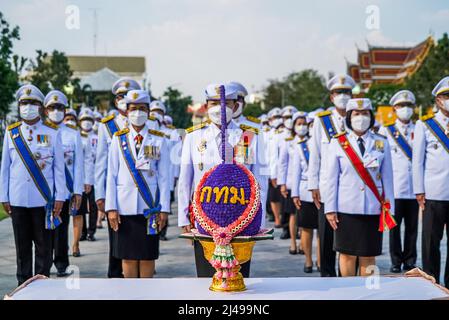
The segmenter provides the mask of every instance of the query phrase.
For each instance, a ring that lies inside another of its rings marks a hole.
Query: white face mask
[[[148,113],[144,111],[140,110],[136,110],[128,112],[128,118],[132,125],[139,126],[141,126],[145,124],[148,119]]]
[[[243,108],[243,103],[241,102],[237,102],[238,107],[236,111],[233,114],[233,118],[238,118],[242,114]]]
[[[345,94],[338,94],[333,98],[333,102],[334,104],[338,109],[345,110],[348,102],[351,98],[349,95]]]
[[[68,125],[76,127],[76,125],[77,125],[75,121],[71,120],[69,120],[64,123],[67,125]]]
[[[285,127],[289,129],[292,129],[293,125],[292,119],[290,118],[288,118],[283,121]]]
[[[296,125],[294,129],[296,134],[299,136],[303,137],[303,136],[307,135],[308,131],[308,126],[306,125]]]
[[[413,114],[413,109],[410,107],[402,107],[398,109],[397,108],[396,113],[397,115],[400,120],[405,121],[409,121]]]
[[[163,117],[160,113],[156,112],[150,112],[150,116],[151,116],[157,119],[159,123],[159,124],[163,123]]]
[[[442,100],[442,105],[443,109],[444,109],[449,112],[449,100]]]
[[[208,114],[209,118],[213,123],[217,125],[221,125],[221,105],[215,105],[217,106],[213,106],[208,109]],[[232,120],[233,112],[231,108],[227,107],[226,108],[226,122],[228,123]]]
[[[271,122],[271,126],[274,128],[278,128],[283,122],[283,119],[281,118],[276,118],[278,119],[274,119],[269,122]]]
[[[93,129],[93,122],[89,120],[83,120],[82,122],[81,120],[80,126],[83,131],[89,131]]]
[[[360,115],[356,115],[358,116],[352,116],[351,119],[351,123],[353,130],[360,132],[364,132],[368,130],[369,127],[371,122],[371,118],[368,116]]]
[[[39,113],[39,105],[27,104],[25,105],[21,105],[19,108],[20,117],[24,120],[30,121],[35,119],[40,116]]]
[[[124,112],[128,111],[127,110],[127,105],[125,99],[120,99],[122,100],[118,101],[117,106],[118,109]]]
[[[64,118],[64,112],[59,110],[48,111],[48,117],[52,122],[56,123],[60,123]]]

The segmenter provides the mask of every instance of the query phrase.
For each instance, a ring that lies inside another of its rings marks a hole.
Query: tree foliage
[[[192,115],[186,112],[188,105],[192,104],[192,96],[183,96],[182,92],[177,89],[171,88],[173,87],[168,87],[163,94],[163,101],[166,106],[167,112],[173,119],[173,125],[178,128],[186,128],[192,125],[191,121]]]

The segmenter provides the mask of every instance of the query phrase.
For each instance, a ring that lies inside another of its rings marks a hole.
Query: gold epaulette
[[[341,136],[346,135],[346,131],[343,131],[333,136],[333,138],[337,138]]]
[[[7,130],[11,130],[21,125],[22,123],[23,122],[19,121],[17,122],[16,122],[12,124],[7,127]]]
[[[74,130],[78,130],[79,129],[75,126],[68,124],[66,124],[66,127],[70,128]]]
[[[281,129],[276,129],[275,132],[277,134],[284,132],[283,131],[282,127]]]
[[[114,135],[117,136],[124,135],[122,134],[126,134],[130,131],[129,130],[128,128],[123,128],[123,129],[116,132],[115,133]]]
[[[261,123],[260,119],[259,119],[255,117],[250,116],[246,116],[246,119],[251,122],[253,122],[259,124]]]
[[[388,122],[384,124],[384,127],[388,127],[394,125],[395,125],[395,121],[391,122]]]
[[[270,128],[266,128],[265,127],[264,132],[266,132],[270,131]]]
[[[47,121],[43,122],[44,125],[55,130],[56,130],[60,127],[59,126],[49,121]]]
[[[245,131],[250,131],[256,133],[254,134],[259,134],[259,129],[243,124],[242,125],[241,123],[240,128]]]
[[[300,144],[307,141],[307,139],[303,139],[299,141],[298,140],[298,144]]]
[[[100,120],[102,121],[100,122],[105,123],[115,118],[115,114],[112,114],[108,116],[103,118],[103,119]]]
[[[325,111],[320,112],[316,115],[319,117],[321,117],[333,114],[330,112],[332,111],[327,110]]]
[[[155,121],[157,120],[156,117],[149,115],[148,118],[148,120]]]
[[[165,133],[162,132],[157,130],[149,129],[148,132],[149,133],[153,135],[159,136],[162,137],[166,137]]]
[[[422,121],[426,121],[430,119],[434,118],[434,115],[425,115],[421,117],[420,120]]]
[[[292,136],[285,138],[285,141],[291,141],[295,138]]]
[[[167,128],[172,129],[176,129],[176,127],[172,125],[166,125]]]
[[[82,132],[80,133],[82,137],[88,137],[88,133],[84,132]]]
[[[198,124],[193,126],[186,129],[186,133],[190,133],[199,129],[201,129],[207,126],[209,124],[205,122]]]

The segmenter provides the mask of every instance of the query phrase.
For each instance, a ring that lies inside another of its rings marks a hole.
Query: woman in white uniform
[[[359,259],[360,275],[364,276],[370,274],[369,266],[375,265],[375,256],[382,254],[382,232],[394,227],[395,223],[392,217],[394,210],[394,197],[392,164],[388,141],[385,137],[374,133],[370,130],[374,123],[374,116],[370,99],[352,99],[348,102],[346,120],[348,131],[337,135],[332,139],[328,157],[327,184],[325,207],[326,217],[334,231],[334,250],[340,253],[339,265],[342,276],[353,276],[357,275],[356,264],[357,256]]]

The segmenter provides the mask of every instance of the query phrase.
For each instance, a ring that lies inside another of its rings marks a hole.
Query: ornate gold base
[[[246,287],[244,283],[244,279],[242,275],[239,271],[241,267],[238,265],[233,268],[233,270],[236,276],[232,278],[226,279],[227,285],[226,289],[222,287],[223,279],[220,279],[214,276],[212,280],[212,283],[209,289],[212,291],[221,292],[238,292],[245,291]],[[231,243],[235,255],[240,264],[242,264],[250,260],[252,255],[252,250],[255,244],[254,240],[249,242],[235,243]],[[207,260],[210,260],[215,249],[215,245],[214,242],[208,241],[203,241],[199,240],[203,248],[204,255]]]

